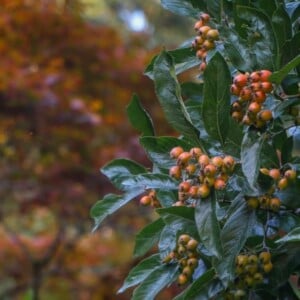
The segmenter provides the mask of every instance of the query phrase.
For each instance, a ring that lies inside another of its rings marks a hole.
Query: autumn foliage
[[[18,298],[25,294],[42,295],[44,300],[49,295],[56,299],[76,299],[90,299],[109,299],[111,291],[118,280],[118,274],[108,270],[105,266],[126,261],[126,242],[121,255],[112,249],[122,238],[107,228],[107,233],[100,238],[98,234],[90,235],[91,225],[89,217],[89,206],[103,193],[112,188],[97,170],[104,162],[116,156],[133,156],[145,161],[145,156],[137,145],[135,136],[127,121],[124,108],[129,102],[133,90],[142,91],[148,104],[152,101],[152,93],[146,78],[141,75],[149,55],[145,49],[135,47],[134,43],[126,44],[115,29],[88,24],[79,15],[71,13],[52,1],[0,0],[0,129],[1,201],[0,254],[1,272],[0,297]],[[120,221],[127,223],[129,228],[136,225],[125,218]],[[105,287],[100,283],[105,280]]]

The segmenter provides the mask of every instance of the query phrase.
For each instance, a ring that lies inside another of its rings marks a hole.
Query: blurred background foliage
[[[134,158],[147,165],[147,159],[138,144],[137,134],[131,127],[126,117],[125,109],[134,91],[138,94],[154,119],[158,134],[169,133],[170,129],[164,122],[153,92],[152,84],[142,73],[153,54],[162,46],[171,47],[192,36],[192,25],[162,10],[158,1],[128,0],[119,1],[113,0],[0,0],[0,189],[1,201],[0,218],[0,299],[77,299],[81,300],[98,299],[129,299],[128,294],[115,295],[130,267],[133,247],[132,237],[152,215],[150,211],[133,203],[121,213],[111,218],[99,232],[91,234],[92,222],[89,216],[90,207],[98,198],[114,189],[99,172],[99,168],[113,158],[120,157]],[[160,299],[167,299],[169,291],[165,291]]]

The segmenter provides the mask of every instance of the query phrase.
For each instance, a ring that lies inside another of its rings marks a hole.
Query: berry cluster
[[[197,268],[199,261],[199,254],[197,250],[198,245],[198,241],[193,238],[187,234],[183,234],[179,236],[177,241],[176,248],[164,258],[163,263],[169,263],[173,261],[177,261],[179,265],[180,269],[180,273],[177,279],[177,283],[180,285],[184,285],[191,279],[195,269]]]
[[[247,294],[247,289],[253,288],[257,285],[263,283],[266,274],[272,270],[273,266],[271,260],[271,254],[267,251],[262,251],[259,255],[247,253],[248,254],[241,254],[236,257],[235,268],[236,280],[235,278],[234,286],[232,287],[226,292],[225,299],[243,299]]]
[[[160,207],[161,206],[159,201],[157,197],[156,196],[156,191],[154,190],[150,190],[147,195],[144,195],[140,200],[140,204],[144,206],[150,206],[156,208]]]
[[[262,173],[270,177],[274,180],[274,187],[280,190],[286,189],[290,184],[296,180],[297,174],[295,170],[293,169],[288,169],[284,171],[274,168],[274,169],[261,168],[260,171]]]
[[[196,147],[191,149],[188,152],[184,151],[182,147],[178,146],[171,149],[170,154],[171,158],[176,159],[176,165],[170,168],[169,174],[176,179],[181,180],[178,190],[178,200],[174,205],[176,206],[191,205],[195,204],[195,200],[206,198],[210,195],[212,189],[219,190],[225,189],[228,180],[233,171],[235,164],[235,160],[230,156],[216,156],[211,158],[207,155],[203,153],[201,149]]]
[[[199,20],[195,23],[194,28],[197,33],[197,35],[195,39],[192,44],[192,47],[197,51],[196,55],[201,61],[200,67],[200,71],[204,71],[206,67],[206,60],[207,52],[210,50],[215,48],[215,41],[219,39],[219,33],[217,29],[214,29],[207,25],[207,23],[210,19],[209,15],[205,13],[203,13],[202,15],[201,13]]]
[[[281,203],[280,199],[276,197],[271,195],[266,194],[258,197],[249,197],[246,199],[248,207],[255,209],[259,208],[274,211],[272,212],[276,212],[279,210]]]
[[[238,99],[232,103],[231,111],[231,115],[237,122],[242,123],[246,125],[252,125],[258,128],[262,128],[266,123],[272,119],[272,111],[268,109],[263,109],[263,105],[267,97],[267,94],[272,92],[273,88],[272,82],[267,81],[272,73],[268,70],[262,70],[253,72],[251,74],[247,73],[240,73],[234,77],[233,82],[231,86],[231,93],[236,96],[238,96]]]

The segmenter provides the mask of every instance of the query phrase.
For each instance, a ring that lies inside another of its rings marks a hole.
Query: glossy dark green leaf
[[[289,3],[287,3],[286,2],[285,7],[288,14],[292,21],[293,22],[297,20],[298,17],[299,19],[300,13],[300,5],[299,1],[293,1]]]
[[[187,222],[193,222],[194,220],[194,208],[190,207],[180,207],[172,206],[174,207],[164,208],[160,208],[155,211],[163,218],[164,222],[168,224],[176,222],[180,222],[184,220]]]
[[[165,224],[161,218],[160,218],[144,227],[137,235],[135,241],[134,255],[135,257],[142,256],[148,252],[154,245],[158,243],[162,229],[164,228]]]
[[[283,5],[280,5],[275,11],[272,16],[272,24],[277,37],[278,45],[281,51],[282,48],[286,41],[292,37],[292,25],[289,16],[285,10]]]
[[[216,210],[216,198],[214,192],[211,197],[201,200],[197,206],[196,204],[195,213],[195,220],[198,231],[201,241],[211,255],[215,256],[219,258],[222,257],[222,248],[220,236],[220,226],[217,219]]]
[[[297,269],[299,270],[300,262],[300,252],[299,243],[288,243],[284,245],[284,249],[282,246],[281,249],[280,254],[276,255],[272,260],[273,266],[272,272],[269,273],[269,277],[270,285],[275,288],[280,286],[287,281],[291,274]]]
[[[200,144],[199,133],[192,123],[185,106],[181,96],[180,86],[175,75],[174,64],[172,57],[166,52],[162,51],[155,61],[153,70],[154,78],[155,90],[160,103],[163,109],[166,118],[173,128],[178,131],[196,144]]]
[[[171,264],[167,265],[161,264],[161,266],[153,270],[134,291],[131,300],[140,300],[144,299],[151,300],[155,299],[155,296],[164,288],[174,281],[178,272],[178,268],[177,264]]]
[[[219,30],[224,38],[224,47],[226,55],[230,60],[234,67],[235,67],[239,70],[244,72],[248,72],[253,69],[254,66],[252,66],[253,63],[251,59],[251,54],[248,46],[246,41],[241,37],[238,34],[234,29],[230,28],[224,24]]]
[[[269,78],[270,81],[277,84],[280,84],[281,82],[291,70],[295,68],[299,65],[300,65],[300,54],[293,59],[281,69],[280,70],[273,73]]]
[[[257,1],[257,8],[264,12],[269,18],[271,18],[277,7],[277,0],[270,0],[266,1]]]
[[[122,183],[122,186],[124,190],[134,189],[138,189],[143,188],[144,190],[149,189],[175,190],[178,189],[178,183],[169,176],[164,174],[160,174],[149,173],[145,174],[141,174],[130,177],[124,179]]]
[[[277,243],[287,243],[296,242],[300,244],[300,227],[297,227],[295,228],[289,232],[287,232],[289,233],[275,242]]]
[[[221,231],[221,242],[223,246],[223,255],[221,260],[218,260],[215,266],[220,277],[225,285],[226,285],[235,278],[235,259],[238,254],[243,247],[255,224],[256,219],[254,211],[248,208],[245,200],[242,195],[239,195],[237,200],[240,200],[235,202],[239,204],[239,207],[235,210],[232,213],[228,218]]]
[[[192,48],[192,39],[189,44],[189,45],[173,50],[168,51],[168,52],[173,58],[174,62],[175,74],[177,75],[189,69],[198,65],[199,65],[199,60],[196,56],[196,52]],[[147,75],[152,81],[154,77],[153,73],[153,69],[156,58],[157,59],[158,55],[152,59],[150,63],[147,67],[145,71],[145,75]]]
[[[107,217],[115,212],[134,198],[143,192],[144,190],[140,188],[138,188],[129,191],[123,195],[108,194],[101,200],[95,203],[91,209],[91,216],[94,220],[95,221],[95,225],[93,230],[96,230],[106,217]]]
[[[243,140],[243,129],[241,125],[236,123],[232,118],[229,120],[229,124],[228,135],[226,139],[224,150],[225,153],[229,153],[233,156],[239,158],[240,156],[241,149],[241,145]]]
[[[154,134],[154,130],[152,121],[150,116],[148,113],[142,106],[137,95],[133,95],[131,101],[127,107],[127,114],[131,123],[132,126],[137,130],[144,136],[153,136]]]
[[[149,274],[153,272],[153,270],[161,266],[162,262],[160,257],[159,254],[155,254],[143,260],[137,265],[133,268],[131,270],[125,280],[122,286],[118,291],[118,293],[122,293],[123,292],[127,289],[133,286],[140,284],[143,280],[147,278]]]
[[[300,104],[300,99],[298,98],[291,98],[279,103],[274,109],[273,112],[273,114],[275,118],[281,115],[287,109],[292,106]]]
[[[231,83],[231,76],[226,62],[220,53],[217,52],[210,60],[204,72],[203,102],[202,109],[202,116],[205,128],[209,135],[224,145],[226,137],[228,133],[230,113],[230,92],[229,88]]]
[[[257,179],[259,174],[261,153],[264,139],[258,135],[256,131],[248,131],[245,135],[241,147],[241,163],[243,172],[251,188],[257,189]]]
[[[300,193],[300,179],[298,179],[293,183],[289,184],[289,185],[286,189],[280,190],[276,192],[276,196],[281,200],[283,204],[289,208],[296,209],[300,207],[300,201],[299,197]]]
[[[161,0],[161,3],[164,8],[176,14],[191,17],[197,18],[199,17],[200,9],[206,8],[204,7],[203,1],[183,0]]]
[[[216,274],[214,269],[209,269],[211,270],[206,271],[203,275],[196,279],[184,292],[177,296],[174,300],[200,300],[215,299],[214,297],[217,295],[224,289],[222,283],[216,278]]]
[[[176,160],[170,158],[170,151],[173,147],[180,146],[187,151],[192,147],[182,140],[174,137],[142,137],[140,140],[140,144],[142,145],[151,161],[158,166],[164,168],[168,169],[176,164]]]
[[[252,59],[255,58],[256,62],[255,69],[264,69],[275,70],[279,67],[279,63],[280,57],[279,57],[277,40],[275,35],[270,21],[268,17],[261,11],[257,9],[249,7],[243,6],[237,6],[237,14],[241,22],[240,28],[245,28],[246,25],[248,29],[248,43],[253,55]]]
[[[127,159],[121,159],[116,159],[106,164],[101,170],[101,171],[118,189],[122,189],[122,183],[124,179],[141,173],[145,173],[148,171],[143,166],[131,160]]]

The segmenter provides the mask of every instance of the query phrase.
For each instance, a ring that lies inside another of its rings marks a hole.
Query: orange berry
[[[203,46],[203,50],[204,48],[207,52],[208,51],[215,48],[215,44],[214,41],[210,40],[206,39],[208,40],[205,40],[202,46]]]
[[[183,148],[179,146],[172,148],[170,152],[170,157],[173,158],[178,158],[179,155],[184,152]]]
[[[288,185],[288,181],[287,178],[284,177],[282,178],[278,181],[277,186],[280,190],[286,189]]]
[[[189,195],[193,198],[197,198],[198,194],[198,186],[194,185],[192,186],[191,186],[188,192]]]
[[[202,73],[206,68],[207,65],[206,62],[203,61],[200,65],[199,68],[199,69]]]
[[[189,175],[193,175],[195,173],[197,168],[195,164],[189,164],[185,169],[187,174]]]
[[[204,154],[203,154],[199,156],[198,162],[202,168],[203,168],[210,163],[210,160],[208,156]]]
[[[252,102],[248,107],[248,111],[253,114],[257,114],[261,109],[261,104],[260,104],[256,102]]]
[[[196,30],[198,32],[201,27],[204,26],[204,23],[202,19],[198,20],[194,25],[195,32]]]
[[[272,83],[271,83],[267,81],[266,82],[262,82],[261,84],[261,88],[263,92],[268,93],[272,92],[273,88],[273,87]]]
[[[200,29],[198,31],[199,35],[200,35],[204,38],[206,38],[206,36],[209,30],[211,30],[211,27],[209,26],[203,25],[205,26],[200,27]]]
[[[219,178],[217,178],[214,183],[214,188],[217,190],[221,190],[225,189],[226,185],[226,183],[223,179]]]
[[[209,177],[213,177],[215,174],[217,170],[215,166],[216,165],[214,165],[210,163],[207,165],[206,165],[203,172],[205,173],[203,174]]]
[[[197,50],[196,54],[197,58],[202,59],[204,59],[206,57],[207,53],[206,49],[202,48],[198,50]]]
[[[192,251],[196,250],[196,249],[198,245],[198,241],[197,241],[194,239],[190,239],[186,245],[187,250]]]
[[[256,82],[260,81],[260,76],[259,72],[255,71],[256,72],[252,72],[249,77],[250,77],[250,81],[252,82]]]
[[[183,152],[178,156],[177,161],[177,165],[182,166],[186,166],[191,157],[191,154],[188,152]]]
[[[144,206],[147,206],[151,204],[152,200],[150,196],[147,195],[143,196],[140,200],[140,204]]]
[[[178,243],[182,245],[185,245],[190,241],[191,237],[187,234],[181,234],[178,239]]]
[[[259,90],[257,92],[256,90],[253,94],[253,98],[252,96],[253,101],[257,102],[258,103],[263,103],[265,101],[266,97],[266,95],[263,91]]]
[[[252,209],[256,209],[258,208],[260,203],[259,204],[259,199],[256,197],[251,197],[247,199],[247,206]]]
[[[205,176],[203,182],[203,183],[209,187],[215,186],[214,185],[215,181],[215,179],[216,178],[212,177]]]
[[[223,166],[223,158],[220,156],[216,156],[212,158],[211,161],[211,162],[215,167],[220,168]]]
[[[193,269],[189,266],[185,266],[182,271],[182,274],[186,275],[189,279],[191,277],[193,273]]]
[[[271,169],[270,168],[269,173],[268,175],[276,181],[278,181],[280,179],[281,175],[280,170],[278,169]]]
[[[281,203],[280,199],[278,198],[274,198],[276,197],[270,199],[270,203],[269,205],[271,210],[276,211],[278,211],[280,207]]]
[[[187,265],[194,269],[198,266],[198,262],[199,263],[197,258],[191,257],[193,258],[189,258],[187,262]]]
[[[232,84],[230,88],[231,95],[232,94],[238,96],[240,95],[241,88],[236,85],[237,84]]]
[[[172,166],[169,171],[169,175],[172,177],[176,179],[180,179],[181,177],[182,171],[181,167],[177,166]]]
[[[248,101],[252,99],[252,90],[248,87],[246,86],[242,88],[239,95],[241,100],[246,101]]]
[[[233,157],[229,155],[228,155],[223,158],[223,162],[225,169],[232,171],[233,168],[235,164],[235,161]]]
[[[259,82],[255,82],[251,83],[250,87],[252,91],[257,91],[261,90],[261,83]]]
[[[261,168],[260,171],[261,173],[265,175],[269,175],[269,169],[265,168]]]
[[[215,29],[212,29],[208,31],[206,37],[208,40],[212,40],[212,41],[220,39],[219,38],[219,31]]]
[[[245,86],[247,83],[248,79],[248,75],[246,74],[239,74],[235,76],[233,82],[235,85],[241,88]]]
[[[183,285],[187,283],[188,281],[188,277],[184,274],[181,273],[178,277],[177,280],[178,285]]]
[[[200,148],[196,147],[190,149],[190,153],[193,157],[198,158],[199,158],[200,155],[203,154],[202,150]]]
[[[273,268],[273,266],[271,262],[267,262],[269,263],[263,264],[263,269],[265,273],[269,273]]]
[[[240,112],[242,109],[242,108],[241,104],[237,101],[233,102],[235,103],[232,103],[231,107],[232,111],[236,111]]]
[[[260,73],[260,80],[264,82],[265,81],[269,81],[269,78],[272,73],[271,71],[267,70],[262,70],[258,73]]]
[[[231,113],[231,117],[237,122],[241,122],[243,118],[243,113],[240,111],[234,111]]]
[[[179,191],[182,192],[188,192],[191,186],[190,182],[186,181],[184,181],[180,183],[179,186]]]
[[[259,112],[258,117],[261,121],[262,120],[266,122],[269,121],[273,118],[272,113],[272,111],[270,110],[263,110]]]
[[[296,179],[297,174],[295,170],[291,169],[287,170],[284,172],[284,177],[288,178],[287,179],[292,181]]]
[[[207,198],[210,194],[210,188],[205,184],[201,184],[198,189],[198,196],[202,198]]]
[[[264,251],[260,253],[259,256],[260,261],[264,264],[269,263],[271,260],[271,253],[267,251]]]
[[[200,16],[200,19],[204,21],[206,24],[210,19],[210,15],[206,13],[202,13]]]

